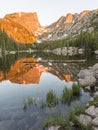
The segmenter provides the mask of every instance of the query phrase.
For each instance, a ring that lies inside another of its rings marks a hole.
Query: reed
[[[46,102],[42,101],[40,106],[41,108],[45,108],[46,106]]]
[[[54,115],[50,117],[49,117],[46,119],[45,120],[43,124],[43,128],[45,128],[49,126],[59,126],[63,128],[67,127],[66,126],[66,122],[64,117],[60,115]]]
[[[81,92],[81,88],[78,84],[74,83],[72,85],[72,90],[73,96],[79,96]]]
[[[46,95],[46,98],[47,106],[51,107],[55,107],[58,103],[58,97],[56,95],[53,91],[54,90],[50,90]]]
[[[65,87],[62,92],[61,97],[61,101],[62,103],[71,102],[72,98],[73,98],[72,89],[70,89],[65,86]]]
[[[26,110],[28,105],[27,100],[24,100],[23,103],[23,110]]]

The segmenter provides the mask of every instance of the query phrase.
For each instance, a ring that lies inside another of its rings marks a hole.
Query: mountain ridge
[[[67,38],[78,34],[82,31],[93,31],[94,29],[94,27],[92,25],[93,22],[96,18],[98,22],[98,16],[96,17],[95,17],[98,13],[98,9],[95,10],[90,10],[92,11],[86,10],[85,10],[78,14],[78,13],[73,14],[69,13],[65,16],[61,16],[57,21],[48,26],[47,27],[49,31],[48,33],[42,34],[42,37],[40,37],[41,42],[42,41],[48,41],[46,40],[50,41],[54,40],[65,39]]]
[[[18,12],[20,13],[7,14],[4,18],[0,20],[1,30],[5,31],[8,35],[8,36],[16,41],[16,42],[21,43],[32,43],[36,41],[37,35],[36,37],[35,32],[38,28],[39,27],[41,26],[38,20],[37,15],[36,13],[30,13]]]
[[[33,12],[26,13],[28,12],[18,12],[10,14],[4,15],[6,16],[2,19],[0,19],[1,30],[2,30],[7,33],[8,36],[16,41],[16,42],[25,44],[29,43],[31,44],[35,42],[51,41],[54,40],[65,39],[69,37],[71,37],[78,34],[82,31],[92,31],[94,30],[94,26],[92,26],[92,24],[94,21],[98,21],[98,16],[96,17],[95,17],[98,13],[98,9],[95,9],[95,10],[88,11],[90,10],[85,10],[78,14],[79,13],[71,14],[73,13],[69,13],[65,16],[61,16],[58,20],[51,24],[47,26],[42,27],[38,19],[37,13],[35,12],[31,13]]]

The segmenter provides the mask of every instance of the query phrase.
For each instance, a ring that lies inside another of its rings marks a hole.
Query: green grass
[[[45,108],[46,106],[46,102],[42,101],[40,105],[41,108]]]
[[[55,107],[58,103],[58,98],[54,92],[52,91],[54,90],[50,90],[46,95],[46,100],[48,108],[49,107]]]
[[[28,105],[27,100],[24,100],[23,103],[23,110],[26,110]]]
[[[66,85],[62,92],[61,97],[61,102],[64,103],[68,102],[69,104],[74,98],[75,97],[80,96],[81,90],[80,86],[78,84],[74,83],[72,84],[72,88],[67,88]]]
[[[46,119],[45,120],[43,124],[43,128],[45,128],[49,126],[57,126],[55,125],[65,128],[67,125],[64,117],[60,115],[55,115],[50,117],[49,117]]]
[[[29,106],[32,105],[36,105],[36,99],[31,97],[28,97],[27,101]]]
[[[71,102],[72,98],[73,98],[72,89],[70,89],[65,86],[65,87],[62,92],[61,97],[61,101],[62,103]]]
[[[33,104],[33,98],[32,97],[28,97],[27,101],[29,106]]]
[[[89,106],[95,105],[98,104],[98,97],[94,97],[94,100],[93,101],[89,101]]]
[[[75,83],[74,84],[73,82],[72,87],[73,96],[79,96],[81,92],[81,89],[79,85]]]
[[[80,115],[80,114],[84,114],[85,112],[85,107],[83,106],[77,106],[72,109],[70,111],[67,116],[67,120],[73,122],[75,127],[80,130],[92,130],[92,124],[89,124],[85,125],[79,121],[80,120],[76,117]]]
[[[60,98],[58,97],[57,96],[53,90],[49,90],[51,91],[47,92],[46,97],[46,101],[42,101],[40,104],[40,108],[45,108],[46,106],[51,107],[55,107],[59,102],[60,101],[63,103],[69,103],[75,98],[73,97],[80,96],[81,89],[79,85],[74,83],[73,82],[72,88],[67,88],[66,85],[62,92]],[[36,99],[31,97],[30,95],[25,101],[24,99],[23,105],[24,103],[23,108],[23,109],[27,109],[27,107],[33,105],[37,105],[36,100]]]
[[[69,115],[69,117],[74,114],[75,115],[83,114],[85,111],[85,107],[81,105],[80,106],[76,106],[72,109],[70,111],[68,115]]]
[[[38,105],[36,103],[36,99],[31,97],[32,96],[29,97],[23,101],[23,110],[26,110],[28,106],[34,105]]]
[[[70,111],[69,120],[69,121],[73,122],[74,126],[74,128],[77,128],[77,130],[79,129],[80,130],[92,130],[92,124],[91,123],[86,125],[79,121],[80,120],[76,117],[75,113],[71,112]]]
[[[77,106],[75,107],[69,111],[69,112],[66,119],[65,118],[64,116],[60,115],[56,115],[49,117],[46,119],[45,120],[43,124],[43,128],[45,128],[51,126],[60,126],[60,128],[58,129],[63,130],[74,130],[72,129],[77,130],[92,130],[92,124],[89,124],[85,125],[81,123],[77,117],[79,114],[83,114],[85,110],[85,107],[83,106]],[[74,125],[72,127],[70,123],[71,121]]]

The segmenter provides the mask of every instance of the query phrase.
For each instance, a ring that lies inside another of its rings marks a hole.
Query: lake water
[[[10,55],[4,56],[4,57],[0,59],[0,130],[42,130],[43,123],[46,118],[47,117],[55,114],[58,115],[58,114],[66,116],[67,112],[76,105],[84,104],[85,105],[88,101],[90,97],[90,93],[88,92],[84,92],[84,90],[82,90],[80,98],[77,99],[73,101],[69,104],[63,104],[59,103],[57,106],[52,108],[46,107],[42,109],[40,106],[42,101],[46,101],[46,94],[51,90],[52,90],[59,96],[60,96],[63,89],[66,86],[70,88],[73,82],[77,82],[77,73],[78,75],[80,69],[86,68],[89,66],[93,65],[98,62],[97,58],[96,60],[96,55],[90,56],[81,55],[75,56],[58,56],[50,54],[42,54],[44,53],[39,54],[35,54],[21,53],[22,54]],[[23,110],[24,104],[24,100],[28,99],[28,97],[31,97],[36,99],[36,105],[34,105],[28,106],[26,110]],[[82,60],[86,58],[86,62],[81,62],[77,63],[76,60]],[[69,63],[70,61],[71,60],[76,61],[72,63]],[[66,62],[67,59],[67,64]]]

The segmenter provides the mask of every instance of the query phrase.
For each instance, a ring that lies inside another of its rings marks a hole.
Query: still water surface
[[[73,101],[70,105],[66,104],[66,105],[59,103],[56,107],[52,108],[46,107],[43,109],[40,108],[40,105],[41,101],[45,101],[47,92],[51,90],[53,90],[59,97],[64,87],[64,86],[71,87],[72,83],[77,81],[77,75],[80,69],[85,67],[90,66],[90,62],[88,59],[85,63],[67,63],[65,62],[66,58],[58,58],[59,61],[63,59],[64,62],[57,63],[55,62],[49,62],[51,61],[43,62],[47,59],[41,55],[37,55],[37,56],[33,54],[29,55],[25,54],[16,56],[14,55],[9,55],[0,59],[0,130],[42,130],[43,121],[49,116],[55,114],[66,115],[70,108],[74,107],[76,105],[82,104],[86,104],[88,101],[90,97],[90,93],[82,91],[82,93],[79,99]],[[29,107],[24,111],[23,108],[23,103],[26,98],[31,97],[36,98],[36,101],[37,105],[32,105]],[[97,63],[96,56],[92,56],[94,57],[89,57],[91,58],[89,59],[93,61],[91,64]],[[71,60],[78,59],[78,55],[77,57],[67,57],[67,60],[71,58]],[[48,60],[56,61],[53,55],[52,57],[48,58]],[[79,60],[85,58],[85,56],[80,56]],[[71,78],[66,78],[69,77]]]

